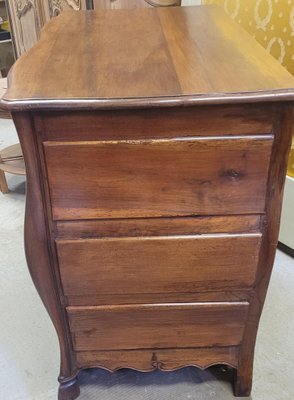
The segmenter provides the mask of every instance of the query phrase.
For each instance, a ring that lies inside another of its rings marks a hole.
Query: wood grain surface
[[[135,10],[112,10],[76,13],[66,12],[48,24],[39,43],[16,63],[9,78],[10,85],[0,105],[10,110],[19,134],[27,169],[28,187],[25,227],[26,256],[32,278],[57,331],[61,353],[59,400],[73,400],[80,394],[77,376],[80,369],[98,366],[112,371],[124,367],[147,371],[156,369],[171,370],[189,365],[205,368],[213,364],[225,363],[235,369],[235,395],[248,396],[251,390],[255,339],[273,264],[278,235],[283,188],[293,125],[294,79],[246,33],[232,22],[220,8],[212,6]]]
[[[57,243],[60,271],[65,295],[126,294],[179,292],[222,291],[248,289],[254,284],[261,239],[260,233],[243,235],[214,235],[155,237],[90,239],[78,240],[59,240]]]
[[[151,138],[171,138],[181,136],[220,136],[260,134],[272,134],[274,122],[276,117],[276,105],[250,104],[248,105],[236,105],[232,106],[164,108],[156,108],[140,110],[117,110],[77,112],[46,112],[38,113],[34,121],[39,134],[44,140],[69,141],[83,140],[109,140]]]
[[[266,182],[263,178],[267,175],[272,143],[272,135],[267,136],[199,139],[195,138],[191,139],[183,138],[168,140],[65,142],[45,142],[44,146],[53,215],[55,220],[168,216],[263,213],[265,204]]]
[[[136,365],[136,370],[144,372],[153,371],[157,369],[164,371],[173,371],[181,368],[184,366],[195,366],[199,368],[204,369],[216,364],[222,360],[221,363],[237,369],[238,359],[238,346],[216,347],[180,349],[155,349],[147,350],[95,351],[80,351],[76,353],[78,366],[82,368],[96,366],[113,372],[122,368],[127,368],[131,365]]]
[[[260,233],[262,226],[262,217],[258,215],[248,215],[236,216],[231,215],[227,216],[190,217],[172,218],[152,218],[118,219],[71,221],[57,221],[55,226],[54,233],[57,238],[62,239],[81,239],[111,237],[131,237],[154,236],[179,235],[193,235],[223,233],[229,234],[232,233]]]
[[[15,64],[8,91],[2,99],[2,106],[10,109],[71,108],[140,107],[176,105],[182,104],[229,103],[235,100],[246,102],[272,100],[276,101],[294,99],[294,78],[275,60],[247,33],[229,18],[221,8],[216,6],[201,6],[197,7],[173,7],[127,10],[106,10],[71,12],[65,12],[50,22],[43,31],[41,41]]]
[[[73,336],[73,344],[76,351],[98,350],[147,349],[201,347],[216,346],[214,347],[239,345],[241,341],[248,310],[248,303],[234,303],[156,304],[89,307],[67,307],[71,332]]]

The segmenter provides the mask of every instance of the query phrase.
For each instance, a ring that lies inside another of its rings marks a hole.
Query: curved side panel
[[[286,106],[276,114],[276,124],[274,129],[275,137],[273,147],[268,181],[266,207],[266,214],[263,221],[263,238],[259,258],[258,272],[256,277],[255,286],[256,287],[249,311],[245,328],[242,344],[240,350],[240,356],[235,378],[235,395],[245,397],[250,395],[252,384],[252,374],[253,368],[254,350],[259,322],[263,307],[274,261],[278,240],[281,210],[283,193],[287,167],[288,152],[291,144],[294,115],[292,106]]]
[[[61,355],[61,368],[59,382],[66,381],[77,374],[75,368],[69,333],[67,329],[66,317],[58,299],[58,291],[55,279],[51,256],[51,251],[48,236],[48,230],[46,222],[46,212],[40,174],[39,157],[30,114],[28,113],[13,114],[13,118],[20,140],[24,156],[27,172],[27,192],[25,222],[25,249],[27,262],[30,273],[35,286],[48,312],[55,327],[59,339]]]

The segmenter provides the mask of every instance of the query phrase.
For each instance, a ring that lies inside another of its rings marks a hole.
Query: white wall
[[[294,250],[294,210],[293,206],[294,202],[294,179],[287,175],[286,179],[284,195],[281,222],[279,241]]]
[[[201,4],[201,0],[182,0],[182,5],[199,5]]]

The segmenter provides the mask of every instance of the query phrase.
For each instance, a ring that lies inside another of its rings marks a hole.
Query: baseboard
[[[291,248],[284,244],[280,242],[278,242],[278,249],[285,253],[293,258],[294,258],[294,249]]]

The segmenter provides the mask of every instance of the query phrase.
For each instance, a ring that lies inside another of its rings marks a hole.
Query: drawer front
[[[211,136],[244,135],[268,133],[272,133],[276,114],[275,106],[269,105],[250,104],[246,105],[207,107],[189,107],[134,110],[98,111],[68,112],[40,112],[35,119],[35,124],[40,132],[49,140],[60,140],[64,141],[75,140],[97,140],[157,138],[183,136]]]
[[[195,138],[191,139],[185,138],[166,140],[71,142],[45,142],[44,147],[53,217],[56,220],[109,218],[152,217],[194,215],[218,215],[264,213],[267,177],[272,143],[272,135],[267,136],[224,139],[217,138],[203,139]]]
[[[219,233],[228,234],[253,233],[260,232],[263,217],[260,215],[231,215],[227,216],[211,216],[191,217],[153,218],[113,219],[101,220],[101,219],[81,221],[57,221],[55,231],[57,238],[78,239],[112,237],[128,237],[161,236],[191,235],[214,234]]]
[[[93,307],[68,307],[67,312],[75,350],[80,351],[125,349],[168,348],[179,348],[221,346],[235,346],[241,343],[243,332],[248,310],[248,303],[211,303],[144,305],[132,305]]]
[[[57,240],[57,248],[61,278],[65,296],[82,296],[135,294],[160,293],[187,293],[213,291],[248,290],[254,284],[261,238],[260,234],[242,235],[212,235],[156,237],[139,237],[72,240]]]

